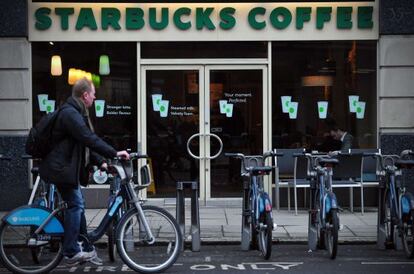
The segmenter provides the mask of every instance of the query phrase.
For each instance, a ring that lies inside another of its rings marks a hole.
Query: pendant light
[[[68,74],[68,83],[69,85],[73,85],[76,81],[76,69],[74,68],[70,68]]]
[[[62,66],[61,57],[58,55],[53,55],[51,59],[51,75],[54,76],[61,76],[62,74]]]
[[[99,74],[102,75],[109,75],[110,73],[110,68],[109,59],[108,55],[102,55],[100,56],[99,65]]]

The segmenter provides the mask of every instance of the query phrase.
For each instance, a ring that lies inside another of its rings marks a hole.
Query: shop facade
[[[206,203],[238,204],[241,194],[240,163],[224,157],[224,152],[241,152],[247,154],[260,154],[271,149],[304,147],[311,150],[328,151],[338,149],[338,144],[326,137],[330,120],[355,137],[357,148],[399,149],[398,144],[388,142],[401,138],[412,144],[411,131],[414,125],[403,115],[395,115],[400,105],[412,101],[413,93],[397,94],[382,88],[400,84],[388,69],[389,52],[383,53],[381,45],[380,16],[381,1],[314,1],[303,3],[290,1],[205,3],[198,1],[191,3],[143,3],[104,1],[100,3],[21,1],[26,3],[27,23],[26,38],[3,38],[2,47],[13,53],[21,46],[26,55],[16,69],[9,54],[10,62],[3,62],[1,72],[7,83],[2,85],[11,90],[21,77],[21,99],[11,91],[0,99],[7,120],[2,121],[2,150],[9,141],[16,151],[21,151],[26,132],[49,109],[57,108],[70,95],[71,85],[81,70],[93,80],[97,89],[97,100],[91,114],[96,133],[118,149],[130,148],[149,155],[152,159],[155,185],[143,195],[156,201],[167,202],[174,198],[176,181],[199,181],[201,200]],[[90,206],[103,206],[109,186],[93,184],[86,192]],[[411,82],[410,66],[401,66],[404,86]],[[21,189],[27,186],[28,174],[20,171],[19,185]],[[51,61],[53,56],[59,56],[60,66],[55,72]],[[413,39],[409,37],[402,42],[401,55]],[[265,186],[270,190],[274,179],[268,178]],[[18,127],[9,123],[14,120],[20,123]]]

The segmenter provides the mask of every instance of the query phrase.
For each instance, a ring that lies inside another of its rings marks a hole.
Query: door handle
[[[193,135],[188,139],[187,144],[187,151],[191,157],[192,157],[199,160],[203,159],[202,157],[198,156],[197,156],[194,154],[192,152],[190,148],[190,144],[193,139],[198,136],[202,136],[202,134],[201,133],[197,133]]]
[[[221,154],[223,147],[223,143],[221,139],[218,135],[212,133],[208,133],[204,135],[209,136],[216,138],[218,141],[220,145],[220,148],[218,152],[213,156],[207,156],[206,159],[210,159],[209,160],[217,158]]]
[[[193,154],[190,148],[190,144],[193,139],[198,136],[208,136],[213,137],[217,139],[220,145],[220,148],[218,152],[214,155],[205,157],[205,159],[209,159],[209,160],[217,158],[221,154],[223,147],[223,143],[219,136],[215,134],[211,133],[201,134],[203,133],[196,133],[189,138],[187,142],[187,150],[190,156],[194,158],[199,160],[203,159],[203,157]]]

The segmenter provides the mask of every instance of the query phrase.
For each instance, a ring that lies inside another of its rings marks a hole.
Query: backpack
[[[42,117],[38,123],[30,129],[28,137],[26,141],[25,148],[25,152],[30,155],[34,158],[44,158],[51,152],[53,148],[53,144],[51,143],[53,130],[55,124],[59,113],[63,108],[61,108],[51,113],[50,113]]]

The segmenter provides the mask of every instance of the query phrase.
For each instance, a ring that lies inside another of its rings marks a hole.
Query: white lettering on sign
[[[221,264],[221,269],[224,270],[234,269],[241,270],[246,270],[245,266],[242,264],[238,264],[234,266],[232,265],[225,264]]]
[[[205,265],[194,265],[189,268],[192,270],[210,270],[215,269],[215,266],[213,265],[203,264]]]
[[[289,270],[290,268],[298,266],[303,264],[303,262],[261,262],[247,263],[243,262],[241,263],[213,265],[215,264],[200,264],[190,265],[189,268],[190,270],[201,271],[207,271],[216,269],[226,271],[236,270],[243,271],[247,273],[253,270],[276,270],[280,268],[284,270]],[[113,272],[133,272],[127,265],[123,264],[122,266],[100,266],[96,267],[86,266],[76,266],[68,268],[64,267],[59,267],[59,270],[65,270],[68,272],[102,272],[106,271]],[[176,263],[175,266],[182,266],[187,264],[181,264]],[[207,261],[211,263],[211,259],[205,261]]]
[[[106,108],[106,115],[113,115],[124,116],[128,116],[132,114],[131,111],[131,106],[125,105],[107,105]]]
[[[252,97],[252,93],[250,92],[245,92],[241,91],[239,92],[235,92],[229,93],[231,92],[225,92],[224,95],[228,100],[229,103],[247,103],[247,99]]]
[[[170,116],[190,116],[194,115],[194,113],[195,107],[191,106],[171,106]]]

